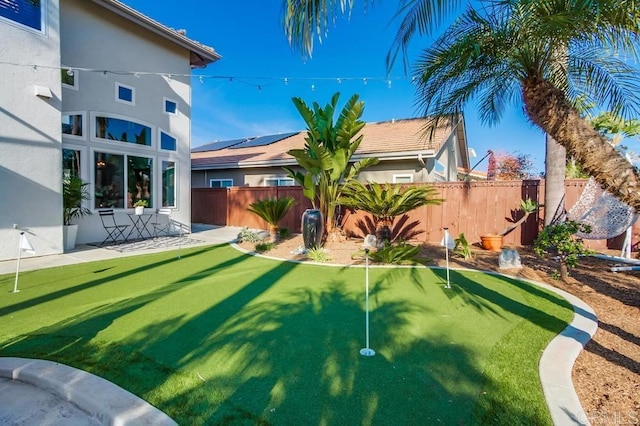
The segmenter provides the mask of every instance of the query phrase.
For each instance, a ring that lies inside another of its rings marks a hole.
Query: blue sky
[[[187,30],[187,36],[214,48],[223,58],[202,70],[195,70],[194,75],[203,75],[202,82],[194,76],[192,98],[192,147],[208,142],[292,131],[304,130],[305,124],[291,102],[291,97],[300,97],[310,104],[315,101],[324,106],[334,93],[340,91],[342,103],[356,92],[365,103],[364,121],[371,122],[420,116],[414,104],[414,89],[399,62],[390,76],[391,84],[386,78],[385,56],[394,39],[396,26],[390,21],[398,2],[392,1],[376,2],[375,8],[367,11],[356,10],[349,21],[339,21],[322,44],[316,43],[312,59],[305,59],[291,49],[285,37],[281,21],[281,1],[238,0],[225,2],[183,0],[178,3],[167,0],[121,0],[126,4],[169,27]],[[520,106],[513,106],[496,127],[481,124],[471,104],[465,111],[468,143],[478,156],[470,160],[473,165],[490,149],[504,152],[529,154],[537,172],[544,170],[544,134],[527,122]],[[412,51],[417,52],[421,46],[416,40]],[[486,159],[477,169],[486,171]]]

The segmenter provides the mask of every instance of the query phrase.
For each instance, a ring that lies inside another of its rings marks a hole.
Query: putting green
[[[397,268],[370,268],[370,345],[377,355],[363,358],[358,351],[365,346],[364,269],[295,264],[248,256],[227,245],[183,249],[181,260],[169,252],[20,273],[20,293],[12,294],[14,275],[0,276],[0,289],[7,290],[0,300],[0,356],[21,356],[54,360],[98,374],[149,401],[182,424],[226,423],[235,424],[460,424],[508,422],[515,418],[519,424],[550,424],[537,375],[537,361],[547,342],[566,326],[573,314],[567,302],[528,283],[472,271],[451,271],[452,289],[444,289],[444,270]]]

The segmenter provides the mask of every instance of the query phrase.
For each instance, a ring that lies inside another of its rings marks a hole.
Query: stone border
[[[73,404],[101,424],[110,425],[176,425],[178,424],[161,411],[135,395],[108,381],[90,373],[51,361],[9,357],[0,357],[0,376],[32,385],[38,388],[49,392]]]

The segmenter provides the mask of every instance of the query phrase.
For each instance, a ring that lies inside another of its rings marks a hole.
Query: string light
[[[182,74],[144,71],[132,71],[106,70],[78,67],[66,67],[62,68],[33,64],[24,64],[0,61],[0,64],[25,67],[29,67],[34,70],[43,69],[59,69],[71,76],[77,75],[78,72],[95,73],[100,73],[104,76],[110,74],[128,76],[139,78],[146,76],[160,76],[171,80],[177,77],[192,78],[197,78],[200,83],[204,84],[206,80],[226,80],[230,83],[237,81],[243,84],[254,87],[260,90],[278,81],[288,87],[292,82],[305,84],[309,84],[312,91],[316,91],[316,86],[320,82],[343,84],[343,82],[359,82],[366,87],[372,83],[377,83],[386,84],[387,88],[391,89],[393,80],[400,81],[409,81],[413,84],[416,80],[415,77],[343,77],[280,77],[258,76],[229,76],[206,74]]]

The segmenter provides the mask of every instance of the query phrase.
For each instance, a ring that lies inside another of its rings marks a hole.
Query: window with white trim
[[[264,178],[263,182],[263,186],[294,186],[295,182],[293,178],[285,177],[274,177],[270,178]]]
[[[172,161],[161,160],[161,165],[162,168],[161,173],[162,204],[162,207],[176,207],[176,163]]]
[[[125,142],[139,145],[148,146],[152,146],[152,128],[148,125],[111,115],[102,113],[92,114],[95,118],[94,122],[95,130],[94,136],[98,139],[113,141]]]
[[[148,200],[149,207],[153,207],[153,158],[129,155],[95,151],[94,156],[94,208],[117,208],[132,207],[137,200]]]
[[[177,139],[174,137],[163,131],[159,132],[160,145],[160,149],[163,150],[172,151],[176,151],[177,147]]]
[[[75,138],[80,139],[85,139],[84,121],[84,113],[78,112],[68,112],[62,114],[62,132],[63,136]]]
[[[45,20],[46,0],[35,1],[31,0],[27,1],[23,0],[0,0],[0,20],[6,20],[10,23],[27,30],[40,33],[44,33],[45,25]]]
[[[210,179],[209,183],[209,187],[212,188],[225,188],[233,186],[233,179]]]
[[[173,115],[177,115],[178,113],[178,102],[168,98],[163,98],[164,107],[163,111],[168,114]]]
[[[413,183],[413,175],[409,174],[394,174],[393,177],[393,182],[394,184],[398,184]]]
[[[122,103],[130,105],[135,105],[135,90],[133,87],[125,85],[121,83],[115,82],[115,93],[116,101]]]
[[[63,67],[61,70],[61,77],[62,87],[69,89],[78,90],[79,86],[79,72],[70,68]]]

